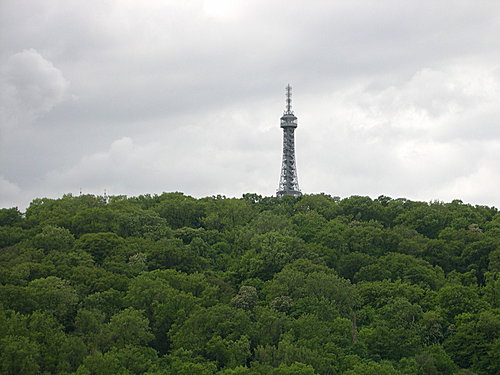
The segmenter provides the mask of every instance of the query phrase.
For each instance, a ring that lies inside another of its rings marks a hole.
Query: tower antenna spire
[[[286,87],[286,110],[285,114],[293,114],[291,102],[292,102],[292,88],[289,83]]]

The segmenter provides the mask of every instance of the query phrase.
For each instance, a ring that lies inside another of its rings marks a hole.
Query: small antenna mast
[[[291,103],[292,99],[292,93],[291,91],[292,89],[289,83],[286,87],[286,114],[293,114]]]

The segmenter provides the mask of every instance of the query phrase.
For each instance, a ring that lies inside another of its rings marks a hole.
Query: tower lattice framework
[[[302,194],[299,188],[296,166],[295,155],[294,132],[297,127],[297,118],[293,113],[291,103],[292,94],[290,85],[287,85],[286,90],[286,108],[281,120],[281,128],[283,128],[283,153],[280,180],[277,196],[280,197],[287,195],[295,196],[299,196]]]

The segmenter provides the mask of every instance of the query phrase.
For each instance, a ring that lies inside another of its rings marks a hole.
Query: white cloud
[[[35,118],[51,110],[64,99],[69,83],[64,77],[60,70],[56,68],[53,64],[33,49],[27,49],[10,56],[2,62],[0,73],[0,109],[1,119],[4,126],[22,125],[26,121],[30,122]]]
[[[375,196],[381,194],[425,200],[437,199],[448,200],[462,197],[470,202],[498,204],[496,180],[500,174],[499,150],[498,145],[499,140],[498,119],[500,115],[500,81],[496,70],[470,67],[445,66],[441,68],[424,68],[414,74],[405,82],[377,89],[370,83],[334,93],[318,103],[309,103],[316,114],[310,119],[311,135],[304,141],[298,140],[299,144],[308,151],[309,163],[302,173],[304,186],[314,191],[338,191],[337,195],[364,194]],[[308,147],[307,143],[317,145],[315,153]],[[490,179],[484,178],[489,173]]]
[[[486,145],[482,145],[490,149],[489,152],[485,152],[481,159],[464,160],[462,168],[469,172],[459,174],[445,186],[438,191],[439,196],[447,200],[456,199],[460,199],[468,203],[488,205],[495,204],[497,208],[500,207],[498,200],[498,188],[500,185],[500,156],[498,150],[500,150],[500,141],[497,140]],[[473,169],[467,168],[468,163],[477,166]]]
[[[219,113],[205,116],[201,119],[191,116],[187,118],[173,130],[158,132],[152,137],[147,135],[139,140],[126,136],[113,140],[107,149],[85,155],[75,164],[69,167],[53,170],[44,175],[38,188],[44,191],[54,190],[59,194],[66,192],[77,192],[81,188],[87,193],[102,194],[105,189],[109,194],[140,194],[167,191],[181,191],[198,196],[222,194],[236,196],[248,191],[274,193],[274,186],[269,188],[269,180],[278,183],[280,147],[274,148],[273,143],[280,145],[280,129],[269,130],[267,126],[248,126],[255,114],[250,112],[229,110],[225,113]],[[271,156],[273,168],[269,168]]]

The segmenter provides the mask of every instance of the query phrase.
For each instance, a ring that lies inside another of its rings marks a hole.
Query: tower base
[[[277,197],[280,198],[284,196],[292,196],[297,197],[302,195],[301,191],[291,190],[289,191],[278,191],[277,193]]]

